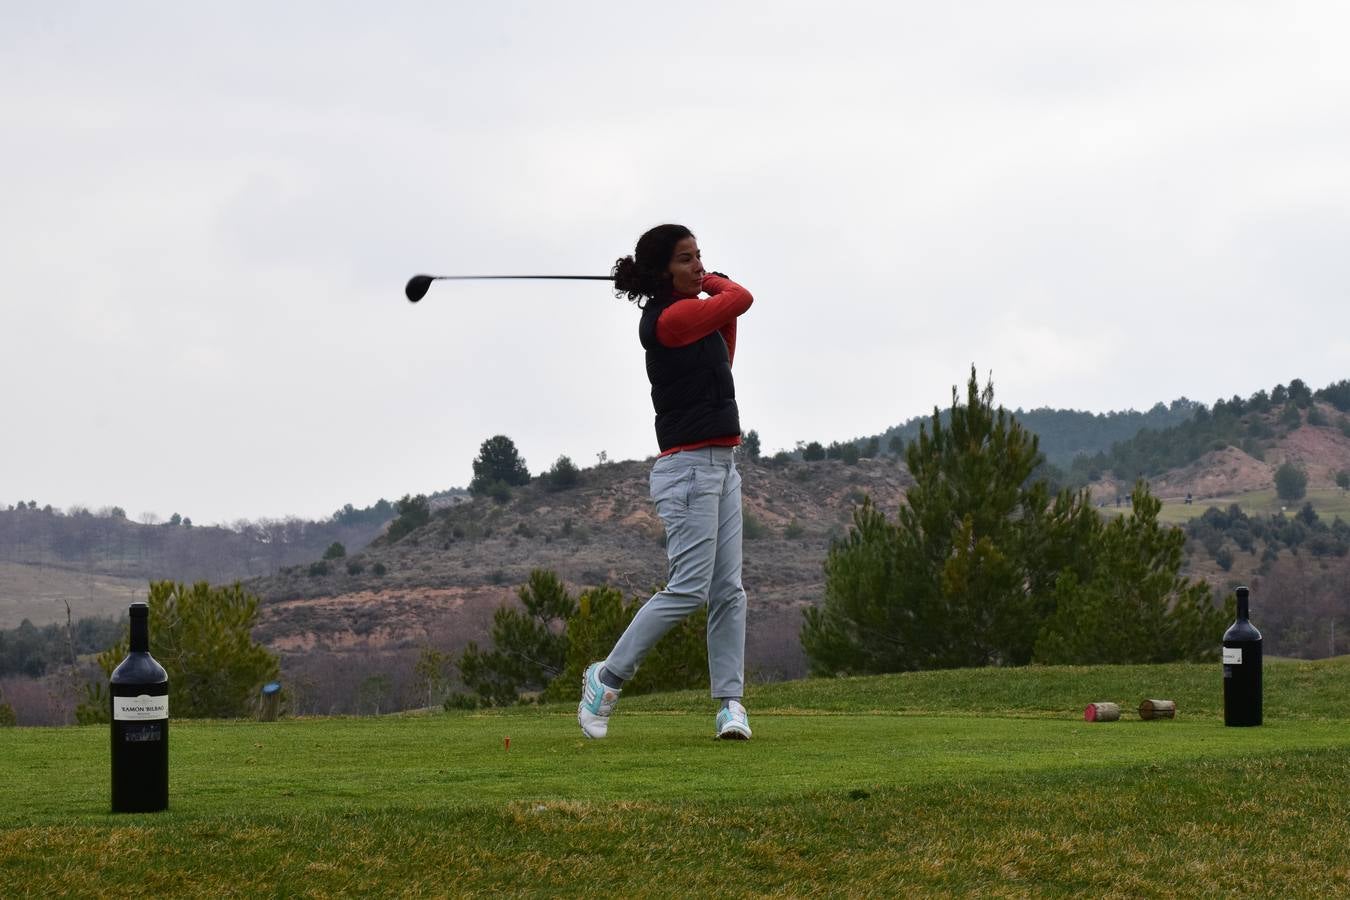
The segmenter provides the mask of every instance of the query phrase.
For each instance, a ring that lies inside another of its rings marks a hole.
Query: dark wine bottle
[[[152,812],[166,809],[168,805],[168,682],[166,670],[149,654],[148,605],[142,601],[130,605],[130,646],[128,655],[113,672],[110,679],[112,804],[112,812]]]
[[[1249,622],[1249,592],[1247,587],[1238,587],[1236,591],[1237,601],[1237,620],[1228,628],[1223,637],[1224,718],[1226,726],[1256,726],[1262,724],[1262,634]]]

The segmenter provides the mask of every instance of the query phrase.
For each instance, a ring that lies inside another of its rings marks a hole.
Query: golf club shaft
[[[604,275],[587,276],[583,275],[462,275],[458,276],[430,276],[431,280],[485,280],[518,279],[567,280],[599,280],[612,281],[614,276]]]
[[[405,294],[410,302],[417,303],[426,294],[432,282],[436,280],[558,280],[592,280],[613,281],[613,276],[557,275],[472,275],[438,276],[420,274],[412,277],[405,286]]]

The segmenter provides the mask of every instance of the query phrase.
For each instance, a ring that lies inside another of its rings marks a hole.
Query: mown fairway
[[[160,815],[112,817],[107,808],[107,731],[102,728],[5,730],[0,742],[0,895],[265,895],[530,893],[623,895],[757,894],[1206,895],[1329,896],[1350,891],[1350,659],[1267,664],[1267,726],[1227,730],[1221,725],[1218,665],[980,670],[787,683],[758,687],[747,699],[756,736],[749,744],[713,742],[711,702],[696,693],[624,699],[606,742],[583,741],[570,708],[274,723],[176,722],[172,732],[172,810]],[[1177,699],[1178,721],[1140,722],[1133,709],[1144,696]],[[1120,723],[1088,725],[1079,716],[1087,701],[1118,700],[1127,713]]]

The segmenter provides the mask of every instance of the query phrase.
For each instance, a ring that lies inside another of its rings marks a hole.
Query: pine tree
[[[868,500],[857,509],[849,536],[832,547],[826,562],[826,594],[824,606],[807,610],[801,636],[814,673],[869,672],[1029,662],[1041,622],[1053,611],[1052,582],[1061,569],[1086,570],[1097,520],[1086,495],[1061,492],[1052,499],[1047,484],[1030,478],[1042,461],[1037,439],[1001,407],[994,407],[992,382],[980,389],[973,366],[963,405],[954,387],[948,416],[935,409],[931,421],[906,448],[906,462],[914,480],[894,525]]]
[[[1285,462],[1276,470],[1274,478],[1278,496],[1282,500],[1293,502],[1305,498],[1308,479],[1307,473],[1301,468],[1290,462]]]
[[[753,429],[744,433],[742,440],[742,446],[749,459],[753,461],[759,461],[761,454],[761,446],[760,437],[757,431]]]
[[[1115,518],[1102,529],[1091,575],[1081,582],[1077,573],[1063,571],[1054,586],[1056,609],[1044,627],[1035,647],[1035,661],[1048,664],[1155,663],[1183,660],[1211,661],[1217,658],[1219,637],[1234,614],[1231,602],[1226,610],[1213,605],[1210,587],[1205,581],[1192,581],[1179,575],[1185,543],[1184,531],[1157,522],[1161,504],[1141,481],[1133,488],[1131,514]]]
[[[553,466],[547,473],[547,485],[551,491],[562,491],[576,486],[580,480],[580,473],[578,468],[568,456],[560,455]]]
[[[481,649],[475,641],[467,645],[458,662],[461,679],[482,705],[506,705],[516,702],[522,692],[541,691],[563,670],[567,648],[567,637],[561,626],[575,614],[576,604],[559,578],[548,570],[534,570],[527,583],[517,591],[522,608],[501,607],[494,614],[491,636],[493,645],[491,650]]]
[[[395,543],[407,534],[429,522],[431,514],[428,498],[424,495],[405,495],[395,504],[399,515],[390,525],[386,533],[389,543]]]
[[[262,685],[279,677],[278,658],[251,637],[257,618],[259,599],[245,591],[239,583],[226,587],[214,587],[203,581],[189,587],[169,581],[151,583],[148,598],[151,653],[168,673],[174,718],[232,718],[250,715]],[[87,685],[86,700],[77,711],[77,720],[82,724],[108,720],[110,702],[103,682]],[[129,632],[117,644],[98,656],[97,663],[108,676],[128,653]]]
[[[505,435],[496,435],[484,441],[480,447],[479,455],[472,462],[474,476],[469,489],[476,494],[488,494],[493,485],[499,483],[511,486],[521,486],[529,483],[530,474],[513,441]]]

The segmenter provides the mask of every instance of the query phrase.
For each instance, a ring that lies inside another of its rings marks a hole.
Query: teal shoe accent
[[[598,676],[602,663],[596,662],[589,665],[583,674],[582,694],[578,709],[578,723],[585,737],[595,739],[604,738],[607,734],[608,720],[618,701],[621,690],[609,687],[600,682]]]
[[[718,739],[749,740],[752,734],[748,721],[748,715],[744,707],[739,701],[731,700],[718,714],[716,719],[717,735]]]

